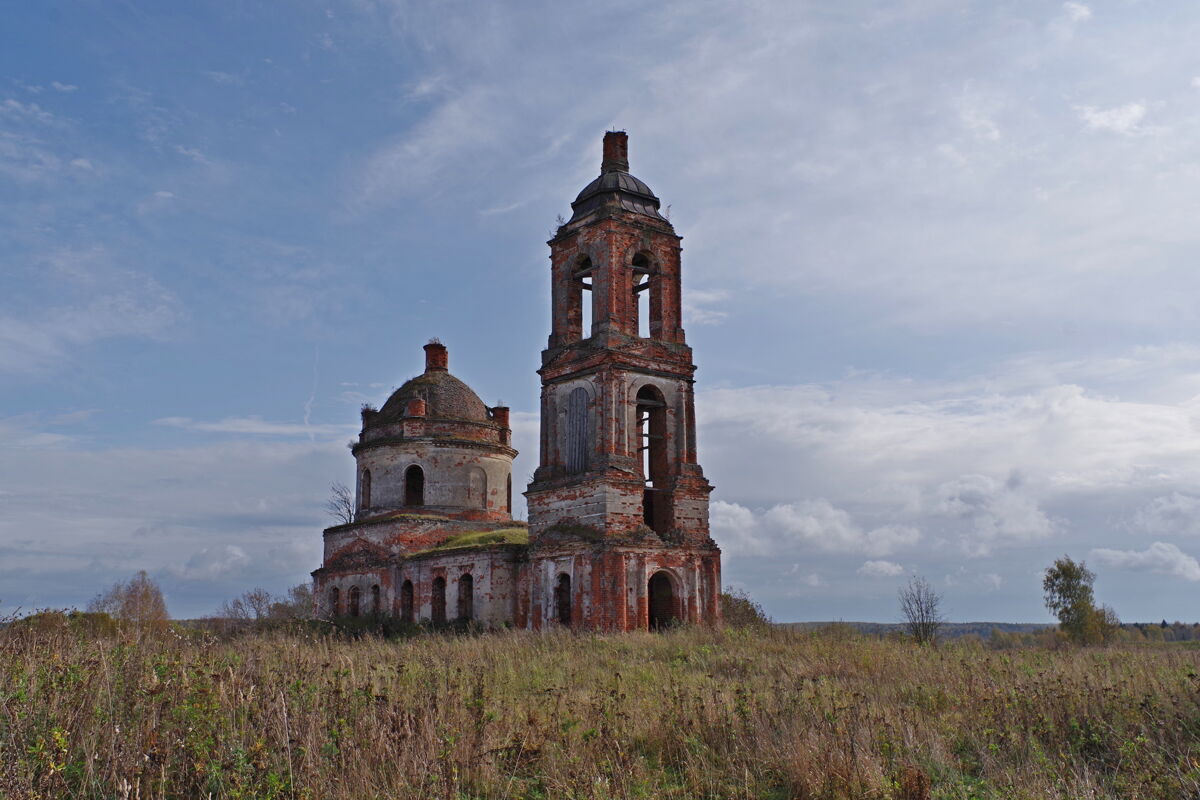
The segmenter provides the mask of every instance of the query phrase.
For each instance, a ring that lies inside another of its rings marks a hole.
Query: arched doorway
[[[555,607],[555,617],[562,626],[570,626],[572,619],[572,602],[571,577],[564,573],[559,575],[554,591]]]
[[[465,574],[459,577],[458,587],[457,619],[461,622],[466,622],[473,619],[473,576],[470,574]]]
[[[676,610],[676,600],[670,575],[663,571],[658,571],[651,576],[648,583],[648,626],[651,631],[663,630],[672,626],[678,621]]]
[[[432,622],[439,625],[446,623],[446,578],[439,576],[433,580],[432,585],[431,612]]]
[[[414,622],[414,593],[412,581],[406,579],[401,586],[400,607],[402,621],[406,623],[410,623]]]

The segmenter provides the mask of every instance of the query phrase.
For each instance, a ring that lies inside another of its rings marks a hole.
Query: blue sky
[[[713,521],[729,584],[748,588],[777,619],[896,619],[895,589],[912,573],[930,578],[953,619],[1042,620],[1040,571],[1060,554],[1086,559],[1098,574],[1097,595],[1126,619],[1200,618],[1200,361],[1197,318],[1200,191],[1200,12],[1189,4],[1145,2],[545,3],[166,3],[45,1],[12,11],[0,34],[0,514],[0,611],[81,605],[111,582],[144,568],[161,581],[175,616],[201,615],[253,585],[280,592],[318,565],[328,483],[352,481],[357,412],[421,369],[421,344],[436,335],[450,346],[451,368],[486,400],[514,407],[520,486],[534,470],[538,355],[548,331],[548,235],[579,189],[598,173],[600,135],[611,126],[629,131],[632,169],[660,195],[684,241],[686,328],[697,355],[701,460],[714,484]]]

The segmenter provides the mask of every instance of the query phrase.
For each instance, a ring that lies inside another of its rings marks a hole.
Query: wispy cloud
[[[1120,106],[1106,109],[1102,109],[1090,106],[1078,106],[1076,110],[1089,129],[1099,131],[1106,131],[1128,136],[1132,136],[1142,132],[1141,123],[1147,112],[1145,104],[1140,102],[1133,102]]]
[[[198,421],[184,417],[167,417],[154,420],[152,424],[202,432],[275,436],[336,436],[343,435],[356,429],[354,425],[310,424],[306,422],[294,423],[281,423],[265,421],[257,417],[233,417],[211,422]]]
[[[1143,571],[1176,577],[1193,582],[1200,582],[1200,562],[1196,558],[1185,553],[1177,545],[1161,542],[1155,542],[1144,551],[1098,548],[1091,551],[1091,556],[1098,561],[1109,566],[1135,571]]]

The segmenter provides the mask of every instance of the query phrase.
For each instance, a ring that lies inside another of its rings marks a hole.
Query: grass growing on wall
[[[971,643],[924,649],[899,641],[771,630],[712,632],[687,628],[660,635],[493,634],[387,640],[277,631],[221,639],[192,631],[96,633],[69,626],[14,626],[0,633],[0,798],[89,798],[699,798],[1192,798],[1200,794],[1200,671],[1197,651],[1167,646],[991,652]]]

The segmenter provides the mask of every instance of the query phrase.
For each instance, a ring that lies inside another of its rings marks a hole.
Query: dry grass
[[[997,653],[970,646],[916,647],[900,642],[771,631],[678,631],[663,635],[536,635],[432,636],[396,641],[275,631],[220,641],[207,634],[177,631],[147,636],[89,636],[63,629],[0,631],[0,797],[9,798],[646,798],[1171,798],[1200,798],[1200,653],[1170,646],[1057,651],[1030,649]]]

